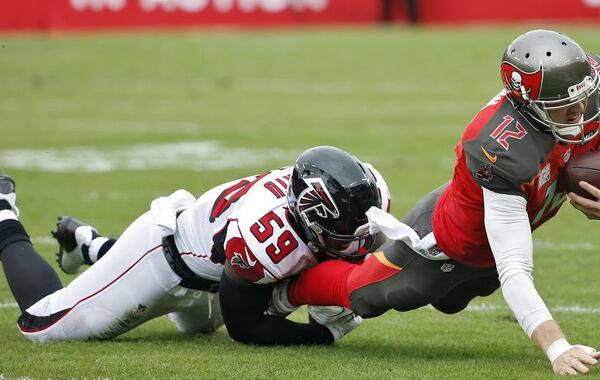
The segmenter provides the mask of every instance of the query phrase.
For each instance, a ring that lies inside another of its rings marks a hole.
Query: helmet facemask
[[[365,257],[370,251],[373,245],[374,239],[369,230],[369,224],[366,223],[358,227],[354,233],[350,235],[337,234],[328,230],[315,221],[311,222],[306,213],[302,213],[302,218],[315,237],[308,245],[312,250],[321,251],[331,257],[338,258],[342,258],[348,261],[357,261]]]
[[[592,74],[585,77],[581,83],[575,84],[568,88],[569,96],[566,98],[555,100],[530,100],[526,107],[531,111],[527,113],[536,121],[546,126],[557,140],[565,143],[578,144],[583,144],[591,140],[598,134],[598,129],[587,136],[584,130],[585,124],[595,120],[600,116],[599,96],[598,94],[600,86],[600,77],[595,70],[592,70]],[[572,123],[561,123],[553,120],[549,111],[570,107],[587,99],[586,110],[578,122]],[[585,115],[589,109],[595,110],[593,114],[589,116]]]

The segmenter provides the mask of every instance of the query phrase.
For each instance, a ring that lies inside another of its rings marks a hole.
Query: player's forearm
[[[561,339],[565,339],[565,337],[557,323],[553,320],[547,320],[538,326],[533,332],[531,336],[531,340],[545,353],[547,353],[549,347],[553,344]]]
[[[526,273],[514,273],[511,277],[502,282],[502,291],[506,302],[513,312],[518,322],[529,337],[532,337],[534,331],[542,324],[547,321],[552,320],[552,316],[535,288],[531,279]]]
[[[219,288],[220,305],[222,313],[228,332],[232,339],[241,343],[260,345],[305,345],[330,344],[334,342],[332,333],[324,326],[316,324],[307,324],[297,323],[284,318],[264,314],[271,296],[271,287],[245,283],[239,279],[231,278],[236,275],[229,270],[230,277],[225,270],[222,276]]]

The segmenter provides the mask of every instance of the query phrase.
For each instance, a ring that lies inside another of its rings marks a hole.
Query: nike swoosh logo
[[[244,251],[248,265],[251,267],[254,267],[257,261],[258,260],[251,260],[250,255],[249,257],[249,252],[246,246],[244,246]]]
[[[496,163],[497,159],[497,155],[492,155],[482,146],[480,146],[481,149],[484,154],[488,160],[492,163]]]

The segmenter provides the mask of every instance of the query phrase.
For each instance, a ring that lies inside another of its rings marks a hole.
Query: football
[[[600,151],[592,151],[578,155],[567,162],[560,177],[561,183],[566,192],[573,192],[586,198],[591,199],[596,199],[578,185],[579,181],[585,181],[598,188],[600,188]]]

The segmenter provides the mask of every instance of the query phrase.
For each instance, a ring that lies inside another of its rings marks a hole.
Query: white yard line
[[[576,243],[566,242],[562,242],[558,243],[550,241],[540,240],[534,240],[534,249],[548,250],[557,251],[596,251],[597,247],[593,243],[589,242],[580,242]]]
[[[113,149],[99,149],[92,147],[74,147],[62,149],[9,149],[0,151],[0,161],[3,165],[3,169],[10,168],[51,172],[108,172],[118,170],[142,170],[175,168],[184,170],[199,171],[211,171],[259,166],[272,161],[292,163],[298,152],[276,149],[229,148],[216,141],[192,141],[188,142],[157,144],[144,144],[118,147]]]
[[[550,311],[556,313],[584,314],[600,314],[600,307],[592,307],[576,305],[558,305],[550,307]],[[486,312],[505,311],[510,312],[510,311],[507,305],[499,305],[482,303],[482,304],[473,305],[469,305],[466,309],[466,311],[477,312]]]

